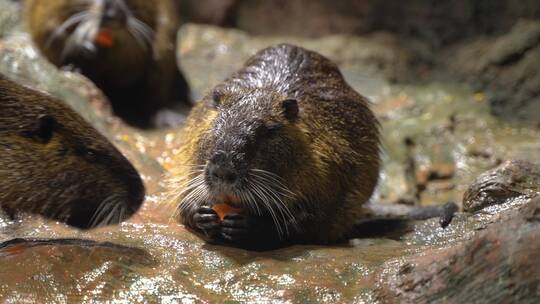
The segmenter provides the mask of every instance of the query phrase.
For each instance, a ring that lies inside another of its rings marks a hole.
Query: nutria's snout
[[[123,26],[127,23],[128,17],[128,9],[125,3],[121,0],[109,0],[105,1],[101,18],[101,22],[106,25],[111,24],[118,24]]]
[[[84,199],[77,199],[69,202],[69,206],[73,206],[69,215],[66,221],[66,224],[81,229],[90,229],[95,227],[99,225],[99,221],[93,221],[99,216],[98,207],[100,205],[88,201]]]
[[[67,206],[71,207],[66,223],[71,226],[81,229],[90,229],[103,226],[117,224],[127,220],[139,210],[145,199],[146,191],[142,179],[136,170],[124,156],[115,151],[109,151],[110,159],[103,155],[102,156],[103,165],[110,168],[113,179],[119,182],[116,186],[115,192],[105,193],[101,193],[94,195],[87,195],[73,199]]]
[[[83,198],[78,198],[71,201],[66,205],[71,206],[69,214],[65,222],[69,225],[83,230],[120,223],[128,219],[138,211],[144,200],[145,194],[144,187],[135,185],[128,188],[133,192],[128,193],[126,197],[122,198],[117,198],[113,196],[105,199],[100,202],[93,201]]]
[[[144,200],[145,196],[145,189],[139,177],[130,180],[127,188],[128,192],[125,197],[120,197],[110,196],[98,202],[83,198],[78,198],[71,201],[66,205],[71,207],[68,217],[65,222],[69,225],[81,229],[90,229],[103,226],[120,223],[128,219],[138,211]]]
[[[240,166],[236,165],[232,160],[231,154],[224,151],[219,151],[210,158],[205,169],[205,182],[211,192],[216,195],[219,196],[224,193],[234,193],[239,190],[243,175]]]

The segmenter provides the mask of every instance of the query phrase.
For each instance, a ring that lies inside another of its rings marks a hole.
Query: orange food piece
[[[225,203],[219,203],[221,204],[216,204],[212,206],[212,208],[217,214],[221,221],[222,220],[223,220],[226,214],[233,213],[237,213],[241,211],[241,209],[233,207]]]
[[[110,31],[106,30],[102,30],[96,35],[95,39],[95,43],[99,46],[106,48],[110,48],[113,47],[114,41],[113,37]]]

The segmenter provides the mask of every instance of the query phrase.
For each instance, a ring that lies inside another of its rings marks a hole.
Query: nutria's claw
[[[233,214],[227,214],[221,224],[221,235],[223,239],[234,242],[237,241],[245,240],[249,234],[251,226],[247,217],[243,215],[239,214],[231,213]]]
[[[196,228],[201,230],[205,234],[208,236],[215,235],[219,229],[220,226],[218,214],[210,207],[203,206],[203,207],[198,208],[196,212],[193,217],[194,224]]]

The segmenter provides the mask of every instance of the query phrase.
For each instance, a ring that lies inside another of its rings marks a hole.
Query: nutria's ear
[[[289,120],[293,121],[294,120],[298,117],[299,112],[299,108],[298,103],[296,99],[287,99],[283,101],[282,102],[282,107],[284,116]]]
[[[39,142],[44,144],[49,142],[52,137],[53,137],[54,131],[58,124],[56,120],[53,116],[46,114],[37,117],[36,122],[28,129],[20,133],[24,136],[29,137]]]

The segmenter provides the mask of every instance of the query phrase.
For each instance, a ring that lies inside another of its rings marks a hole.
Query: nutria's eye
[[[283,126],[284,125],[280,124],[276,123],[277,124],[271,124],[267,126],[266,125],[266,129],[267,135],[272,135],[278,132]]]
[[[259,137],[266,138],[271,137],[277,133],[283,126],[283,124],[279,123],[271,123],[267,125],[261,125],[257,128],[256,132],[256,136]]]
[[[89,149],[87,149],[85,154],[83,155],[87,160],[91,162],[95,162],[96,161],[98,157],[97,158],[98,153],[96,151]]]
[[[214,108],[216,108],[220,105],[222,97],[223,97],[223,92],[217,89],[215,89],[212,94],[212,104]]]
[[[45,144],[49,142],[53,136],[55,128],[57,127],[57,122],[55,118],[49,115],[42,115],[37,118],[36,123],[28,130],[22,132],[23,136],[29,137],[41,143]]]
[[[294,120],[298,117],[299,109],[297,100],[293,99],[287,99],[282,102],[282,107],[284,116],[289,120]]]

